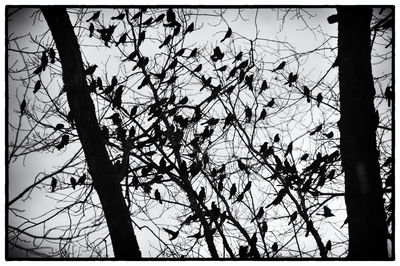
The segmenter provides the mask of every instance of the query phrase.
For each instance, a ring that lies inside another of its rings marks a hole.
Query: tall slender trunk
[[[113,166],[108,156],[104,141],[95,113],[95,109],[87,87],[83,64],[79,47],[73,28],[65,8],[55,7],[42,7],[41,9],[49,26],[57,47],[60,57],[63,73],[63,79],[67,95],[69,106],[72,112],[79,138],[83,148],[93,182],[95,188],[99,196],[107,223],[111,238],[115,256],[118,259],[139,259],[141,254],[132,225],[128,208],[125,203],[119,182],[114,173]]]
[[[338,11],[339,30],[338,35],[338,44],[340,99],[341,116],[339,127],[341,134],[340,145],[345,178],[345,200],[347,209],[349,232],[349,251],[348,258],[358,260],[380,260],[387,259],[387,231],[383,201],[382,183],[379,168],[378,153],[376,145],[376,137],[377,119],[374,106],[374,98],[375,92],[371,67],[371,34],[370,25],[373,9],[364,7],[340,7]]]

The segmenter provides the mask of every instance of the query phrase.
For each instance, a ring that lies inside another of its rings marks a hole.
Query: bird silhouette
[[[122,99],[120,98],[122,98],[123,88],[125,86],[121,85],[120,85],[115,92],[114,97],[112,100],[113,109],[114,108],[119,108],[117,109],[121,108]]]
[[[385,89],[384,95],[388,103],[388,107],[392,106],[391,105],[391,102],[393,98],[393,95],[392,88],[393,87],[389,86]]]
[[[278,192],[278,193],[276,197],[267,207],[267,208],[271,206],[272,205],[276,206],[277,205],[281,202],[286,194],[286,190],[284,188],[282,189]]]
[[[40,89],[41,85],[41,81],[39,79],[35,84],[33,92],[34,94]]]
[[[268,225],[266,221],[267,220],[263,220],[261,227],[261,231],[260,232],[263,237],[264,237],[266,233],[268,230]]]
[[[187,96],[183,97],[180,101],[179,100],[177,104],[179,104],[183,105],[189,102],[187,101],[189,100]]]
[[[322,124],[321,124],[315,128],[316,129],[310,132],[310,135],[314,135],[322,130]]]
[[[203,188],[202,186],[198,196],[199,201],[202,202],[204,201],[206,196],[205,190],[204,186]]]
[[[222,42],[223,42],[227,39],[231,37],[232,33],[232,30],[229,26],[228,29],[224,37],[221,41]]]
[[[322,102],[323,98],[322,94],[320,93],[319,92],[316,99],[317,101],[317,106],[320,107],[320,103]]]
[[[293,142],[290,142],[288,145],[287,149],[285,153],[285,157],[288,157],[286,156],[290,153],[292,153],[293,147]]]
[[[279,142],[280,140],[279,134],[277,133],[274,137],[274,142]]]
[[[117,113],[115,113],[109,117],[106,117],[106,119],[111,119],[114,126],[115,125],[119,125],[123,122],[122,121],[119,114]]]
[[[214,126],[218,124],[219,120],[218,118],[211,118],[209,119],[205,122],[201,124],[203,125],[208,124],[210,126]]]
[[[250,107],[246,106],[245,109],[245,113],[246,121],[248,124],[251,120],[252,115],[252,111]]]
[[[175,53],[174,57],[182,56],[186,50],[186,48],[183,48],[181,49],[177,52]]]
[[[95,12],[92,16],[93,17],[91,17],[87,20],[86,21],[86,22],[93,21],[98,19],[100,15],[100,11]]]
[[[243,56],[243,52],[241,50],[235,57],[233,62],[240,61],[241,60]]]
[[[222,53],[219,47],[220,46],[216,46],[213,51],[213,55],[210,56],[212,57],[210,57],[213,62],[215,62],[219,60],[222,60],[223,56],[224,58],[224,53]]]
[[[306,153],[305,154],[304,153],[300,159],[302,161],[308,160],[306,159],[310,156],[308,155],[310,154]]]
[[[118,46],[120,44],[124,44],[126,41],[127,37],[127,33],[125,33],[121,35],[119,39],[116,43],[115,46]]]
[[[187,28],[184,33],[184,35],[185,35],[192,32],[194,29],[194,22],[192,22]]]
[[[263,80],[262,84],[260,88],[260,93],[261,93],[267,89],[268,87],[266,80]]]
[[[143,87],[149,84],[150,84],[150,75],[146,75],[139,86],[138,87],[139,90]]]
[[[267,103],[266,107],[269,107],[270,108],[274,106],[275,102],[274,98],[273,98]]]
[[[200,64],[192,71],[195,73],[201,71],[202,67],[202,64]]]
[[[87,176],[86,175],[85,173],[78,179],[77,184],[79,185],[83,185],[85,181]]]
[[[119,15],[111,17],[111,20],[123,20],[125,16],[125,14],[124,13],[120,13]]]
[[[288,224],[289,224],[295,221],[297,217],[298,214],[297,211],[294,211],[290,216],[290,220]]]
[[[333,131],[328,132],[330,133],[324,134],[328,139],[329,139],[333,138],[334,134]]]
[[[215,70],[213,71],[218,71],[222,72],[226,70],[227,69],[227,65],[225,65],[221,66],[220,68],[218,68]]]
[[[165,16],[164,12],[163,14],[160,14],[154,21],[154,23],[157,23],[163,20]]]
[[[235,201],[236,202],[241,202],[242,201],[244,197],[244,193],[240,193],[237,197]]]
[[[197,54],[198,49],[196,48],[194,48],[191,52],[187,58],[188,59],[196,56]]]
[[[132,18],[133,20],[137,20],[138,19],[142,16],[142,12],[140,11],[136,13]]]
[[[131,53],[127,56],[128,57],[122,60],[123,62],[125,61],[129,61],[127,60],[132,61],[138,54],[138,53],[135,49],[135,51]]]
[[[133,72],[136,68],[140,67],[138,68],[145,68],[149,62],[149,58],[147,57],[140,57],[136,65],[132,70]]]
[[[21,114],[23,114],[26,108],[26,106],[27,104],[25,99],[23,99],[20,105],[20,110]]]
[[[323,208],[323,212],[322,214],[318,214],[324,216],[326,218],[334,216],[334,215],[329,207],[325,206]]]
[[[259,219],[263,217],[264,213],[264,208],[262,207],[260,207],[258,213],[256,215],[250,222],[254,222],[254,221]]]
[[[230,189],[230,194],[229,199],[230,199],[235,195],[237,191],[236,185],[237,184],[233,183]]]
[[[173,8],[169,8],[166,13],[168,23],[169,22],[175,22],[176,20],[176,16],[173,10],[171,9]]]
[[[42,71],[45,71],[46,66],[47,68],[48,62],[48,57],[46,51],[44,51],[42,52],[41,61],[41,65]]]
[[[272,250],[275,254],[278,250],[278,246],[277,242],[274,242],[272,246],[271,247]]]
[[[160,193],[158,189],[156,189],[154,193],[154,195],[155,199],[159,201],[160,204],[162,204],[161,194]]]
[[[279,66],[271,71],[271,72],[275,72],[279,70],[281,70],[285,67],[286,63],[287,62],[283,61],[278,65]]]
[[[93,23],[90,23],[89,28],[89,37],[91,38],[93,35],[94,31],[94,27]]]
[[[166,71],[174,69],[177,65],[178,61],[178,60],[179,59],[175,58],[166,69]]]
[[[162,228],[171,236],[169,240],[171,240],[171,241],[175,239],[176,239],[179,234],[179,230],[175,231],[173,231],[167,228]]]
[[[95,71],[98,66],[96,65],[91,65],[93,66],[89,66],[84,72],[85,75],[93,75]]]
[[[70,178],[70,183],[73,189],[75,190],[77,183],[76,179],[73,177]]]
[[[146,31],[141,31],[138,36],[138,46],[139,46],[143,43],[144,39],[145,41]]]
[[[251,188],[252,183],[250,180],[246,185],[242,193],[244,193],[250,190]]]
[[[173,36],[177,36],[179,33],[181,29],[181,24],[177,23],[177,24],[174,29],[173,32]]]
[[[59,123],[55,126],[55,130],[60,130],[64,128],[64,125],[62,123]]]
[[[253,83],[254,76],[253,74],[249,76],[248,74],[245,78],[245,83],[249,88],[252,92],[253,90],[253,86],[252,82]]]
[[[287,85],[285,84],[289,84],[289,87],[292,87],[292,84],[297,81],[298,76],[297,74],[293,74],[293,72],[290,72],[288,77],[288,81],[284,84]]]
[[[332,245],[331,240],[328,240],[326,244],[325,248],[327,252],[330,251],[331,251]]]
[[[311,97],[310,90],[307,86],[303,86],[304,94],[306,97],[308,103],[309,103],[311,102],[310,95]]]
[[[55,63],[55,54],[56,56],[54,49],[52,48],[50,48],[49,51],[50,62],[53,64]]]
[[[52,176],[51,185],[51,192],[54,192],[57,185],[57,179],[53,177]]]
[[[267,112],[266,111],[264,108],[261,112],[261,113],[257,121],[264,120],[266,117]]]
[[[41,66],[40,66],[38,67],[37,67],[33,73],[33,75],[36,75],[42,72],[42,70],[43,70]]]
[[[168,45],[172,38],[172,35],[168,35],[164,40],[160,46],[159,45],[160,50],[163,46]]]

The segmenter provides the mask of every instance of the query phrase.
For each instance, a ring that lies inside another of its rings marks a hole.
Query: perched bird
[[[288,81],[284,84],[287,85],[285,84],[289,84],[289,87],[291,87],[293,83],[297,81],[298,76],[297,74],[293,74],[293,72],[290,72],[288,77]]]
[[[123,62],[125,61],[129,61],[127,60],[132,61],[138,54],[138,53],[135,49],[135,51],[129,54],[126,59],[122,60]]]
[[[23,114],[26,108],[26,106],[27,104],[25,99],[23,99],[20,105],[20,110],[21,114]]]
[[[64,125],[60,123],[59,123],[55,126],[55,130],[60,130],[64,128]]]
[[[230,199],[235,195],[237,191],[236,185],[237,184],[233,183],[230,189],[230,194],[229,199]]]
[[[179,104],[183,105],[189,102],[187,101],[189,100],[187,96],[183,97],[177,104]]]
[[[184,33],[185,36],[186,34],[192,32],[194,29],[194,22],[192,22],[187,28]]]
[[[57,179],[53,177],[52,176],[51,187],[51,192],[54,192],[57,185]]]
[[[213,71],[218,71],[222,72],[226,70],[227,69],[227,65],[223,65],[225,66],[222,66],[219,68]]]
[[[250,107],[246,106],[245,109],[245,113],[246,121],[248,124],[251,120],[252,115],[252,111]]]
[[[179,230],[177,231],[176,232],[166,228],[162,228],[171,236],[169,240],[171,240],[171,241],[177,238],[178,234],[179,234]]]
[[[149,84],[150,82],[150,75],[146,75],[139,86],[138,87],[139,90],[143,87]]]
[[[220,46],[216,46],[213,51],[213,55],[210,56],[212,57],[210,57],[213,62],[215,62],[219,60],[223,60],[222,59],[224,56],[224,52],[223,54],[219,47]]]
[[[384,97],[385,95],[385,97],[388,102],[388,107],[390,107],[391,106],[391,102],[393,98],[393,93],[391,89],[393,87],[389,86],[385,89]]]
[[[270,107],[269,108],[273,107],[273,106],[275,103],[275,101],[273,97],[267,104],[266,107]]]
[[[261,112],[261,113],[257,121],[264,120],[266,118],[266,114],[267,114],[265,109],[264,108]]]
[[[126,41],[127,37],[127,33],[124,33],[124,34],[120,36],[119,40],[116,42],[115,46],[118,46],[120,44],[124,44]]]
[[[204,187],[201,187],[201,189],[199,193],[199,201],[202,202],[204,201],[206,196],[205,189]]]
[[[247,258],[248,256],[248,247],[250,246],[239,246],[239,258]]]
[[[285,67],[286,63],[287,62],[283,61],[278,65],[279,66],[271,71],[271,72],[275,72],[279,70],[281,70]]]
[[[286,190],[284,188],[282,189],[278,192],[278,193],[276,197],[267,207],[267,208],[271,206],[272,205],[276,206],[277,205],[281,202],[286,194]]]
[[[326,244],[325,248],[327,252],[330,251],[331,251],[332,245],[331,240],[328,240]]]
[[[187,58],[188,59],[196,56],[197,54],[198,49],[196,48],[194,48],[191,52]]]
[[[218,124],[219,120],[218,118],[210,118],[210,119],[203,123],[202,124],[202,125],[207,124],[210,126],[214,126]]]
[[[252,183],[250,180],[246,185],[242,193],[244,193],[250,190],[251,188]]]
[[[181,49],[177,52],[175,53],[174,57],[182,56],[186,50],[186,48],[183,48]]]
[[[235,57],[233,62],[240,61],[241,60],[243,56],[243,52],[241,50]]]
[[[123,20],[125,16],[125,14],[124,13],[120,13],[119,15],[111,17],[111,20]]]
[[[77,183],[76,179],[73,177],[71,177],[70,180],[71,185],[74,190],[75,190]]]
[[[34,94],[40,89],[41,85],[41,81],[39,79],[35,84],[33,92]]]
[[[44,51],[42,52],[41,61],[41,65],[42,71],[45,71],[45,69],[48,64],[48,57],[46,51]]]
[[[280,140],[279,134],[277,133],[274,137],[274,142],[279,142]]]
[[[179,59],[175,58],[166,69],[166,71],[174,69],[177,65],[178,61],[178,60]]]
[[[252,222],[259,219],[263,217],[264,213],[264,208],[262,207],[260,207],[258,213],[256,215],[250,222]],[[264,221],[265,223],[265,220]]]
[[[157,23],[163,20],[165,16],[164,12],[163,14],[160,14],[154,21],[154,23]]]
[[[33,73],[35,75],[39,74],[39,73],[43,70],[41,66],[37,67]]]
[[[293,142],[290,142],[288,145],[287,149],[285,153],[285,157],[290,153],[292,152],[293,148]]]
[[[93,74],[98,66],[96,65],[91,65],[93,66],[89,66],[84,72],[85,75],[93,75]]]
[[[123,88],[125,86],[121,85],[120,85],[115,92],[114,96],[112,100],[113,109],[114,108],[119,108],[117,109],[121,108],[122,101],[121,96],[122,98]]]
[[[328,139],[329,139],[333,138],[334,134],[333,131],[328,132],[330,133],[324,134]]]
[[[322,214],[318,214],[324,216],[326,218],[334,216],[334,215],[329,207],[325,206],[323,208],[323,212]]]
[[[171,9],[173,8],[169,8],[166,13],[168,23],[169,22],[175,22],[176,20],[176,16],[173,10]]]
[[[261,234],[264,238],[266,232],[268,231],[268,225],[266,221],[267,220],[263,220],[261,227]]]
[[[308,103],[309,103],[311,102],[310,95],[311,97],[310,90],[307,86],[303,86],[304,94],[306,97]]]
[[[262,84],[260,88],[260,93],[261,93],[267,89],[268,87],[266,80],[263,80]]]
[[[253,83],[254,76],[253,74],[249,76],[247,75],[245,78],[245,83],[249,88],[252,92],[253,90],[253,86],[252,82]]]
[[[224,37],[221,41],[222,42],[231,37],[232,33],[232,30],[229,26],[228,29]]]
[[[142,31],[139,33],[138,40],[138,46],[140,46],[143,42],[145,38],[146,32],[147,31]]]
[[[278,245],[276,241],[271,247],[272,250],[275,254],[278,250]]]
[[[323,97],[321,93],[320,94],[319,92],[316,99],[317,101],[317,105],[319,108],[321,101],[322,103]]]
[[[288,224],[289,224],[295,221],[297,217],[298,214],[297,211],[294,211],[290,216],[290,220]]]
[[[306,153],[305,154],[304,153],[300,159],[302,161],[308,160],[306,159],[310,156],[308,155],[310,154]]]
[[[316,133],[321,131],[322,129],[322,124],[321,124],[314,129],[316,130],[311,131],[310,134],[311,135],[317,134]]]
[[[159,45],[160,50],[163,46],[168,45],[172,38],[172,35],[168,35],[164,40],[160,46]]]
[[[242,171],[244,171],[248,174],[250,174],[249,169],[248,171],[248,166],[245,164],[239,159],[237,161],[239,169]]]
[[[53,65],[55,62],[55,52],[53,48],[50,48],[49,51],[50,61]]]
[[[161,194],[160,193],[158,189],[156,189],[154,193],[154,195],[155,199],[159,201],[160,204],[162,204]]]
[[[93,23],[90,23],[89,28],[89,37],[91,38],[93,35],[94,31],[94,27]]]
[[[202,64],[200,64],[192,71],[195,73],[201,71],[202,67]]]
[[[242,201],[244,197],[244,193],[240,193],[237,197],[235,201],[236,202],[241,202]]]
[[[134,20],[136,20],[141,17],[143,12],[140,11],[136,13],[132,18]]]
[[[86,21],[86,22],[93,21],[98,19],[100,15],[100,11],[95,12],[92,16],[92,17],[87,20]]]
[[[117,113],[115,113],[109,117],[106,117],[106,119],[111,119],[114,126],[115,125],[119,125],[123,122],[122,121],[119,114]]]
[[[83,185],[86,179],[86,174],[85,173],[78,179],[77,184],[79,185]]]

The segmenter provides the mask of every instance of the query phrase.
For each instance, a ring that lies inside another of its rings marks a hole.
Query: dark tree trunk
[[[93,183],[100,199],[107,223],[111,238],[115,256],[118,259],[137,259],[141,258],[141,254],[131,222],[129,211],[124,200],[119,180],[115,176],[112,164],[108,156],[105,145],[98,122],[95,115],[95,109],[87,87],[83,64],[79,45],[72,26],[65,8],[55,7],[42,7],[42,11],[48,24],[56,44],[59,53],[63,71],[63,79],[67,95],[69,105],[72,112],[77,131],[82,145],[89,168],[89,172],[93,179]]]
[[[338,20],[339,24],[338,41],[339,75],[341,116],[339,127],[341,134],[340,143],[343,169],[345,174],[345,198],[347,209],[349,232],[349,259],[362,260],[382,260],[387,259],[387,231],[383,201],[382,183],[379,168],[378,153],[376,145],[376,139],[377,117],[374,106],[374,98],[375,92],[371,67],[371,43],[370,38],[371,34],[370,25],[372,14],[371,8],[359,7],[343,7],[338,9]]]

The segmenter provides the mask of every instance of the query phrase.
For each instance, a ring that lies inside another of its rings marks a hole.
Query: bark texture
[[[376,131],[378,118],[374,106],[374,99],[375,93],[371,65],[371,34],[370,25],[373,9],[365,7],[340,7],[338,11],[338,20],[339,24],[338,41],[339,75],[341,119],[339,123],[342,163],[345,174],[345,198],[347,209],[349,232],[349,251],[348,258],[356,260],[382,260],[387,259],[387,231],[383,201],[382,181],[381,181],[376,143]]]
[[[63,72],[63,79],[67,95],[69,106],[72,113],[81,144],[88,164],[89,172],[93,180],[94,186],[99,196],[107,223],[111,238],[115,256],[118,259],[138,259],[142,257],[132,225],[129,211],[124,200],[120,184],[112,163],[109,158],[96,116],[93,102],[90,96],[84,72],[84,68],[78,42],[68,15],[65,8],[57,7],[42,7],[41,9],[52,33],[59,54]]]

